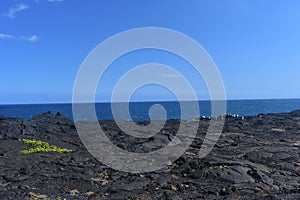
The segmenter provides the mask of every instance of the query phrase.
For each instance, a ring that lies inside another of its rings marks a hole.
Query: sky
[[[86,56],[100,43],[114,35],[133,28],[152,27],[161,27],[178,31],[194,39],[205,49],[214,61],[222,77],[228,99],[262,99],[285,98],[300,98],[300,86],[299,82],[300,66],[300,1],[296,0],[235,0],[217,1],[191,0],[187,1],[179,0],[100,0],[1,0],[0,9],[0,104],[55,103],[70,103],[72,99],[73,86],[79,69]],[[96,101],[110,101],[111,94],[115,84],[127,71],[138,65],[145,63],[162,63],[172,67],[189,80],[195,91],[199,100],[210,98],[203,77],[198,75],[190,64],[181,58],[166,52],[150,49],[130,53],[121,57],[112,64],[101,78],[96,93]],[[177,94],[172,94],[168,89],[154,84],[139,88],[132,96],[132,100],[142,101],[161,100],[173,100]],[[174,80],[178,76],[165,74],[165,78]],[[143,79],[141,74],[137,79]]]

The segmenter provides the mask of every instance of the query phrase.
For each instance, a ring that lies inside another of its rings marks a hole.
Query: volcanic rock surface
[[[80,140],[73,122],[60,113],[54,114],[48,112],[28,120],[0,117],[0,199],[141,199],[280,199],[300,199],[300,109],[289,113],[273,114],[245,117],[239,117],[227,116],[223,132],[214,148],[204,159],[197,156],[207,130],[210,119],[201,119],[188,122],[194,125],[199,125],[197,135],[190,147],[182,156],[162,169],[152,172],[134,174],[115,170],[104,165],[90,154]],[[114,144],[127,151],[139,153],[147,153],[161,148],[169,143],[176,134],[181,120],[168,120],[158,135],[147,139],[140,139],[129,136],[119,129],[114,121],[109,120],[99,122],[106,134]],[[19,151],[31,148],[31,146],[20,142],[18,138],[37,139],[62,148],[72,149],[72,153],[64,153],[50,152],[23,154]],[[137,124],[144,126],[150,122],[144,121]]]

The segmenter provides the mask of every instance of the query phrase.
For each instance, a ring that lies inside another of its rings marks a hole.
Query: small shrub
[[[208,168],[210,169],[220,169],[229,168],[229,166],[227,165],[220,165],[216,166],[212,166]]]
[[[71,152],[73,151],[65,148],[60,148],[54,145],[49,145],[49,143],[38,140],[32,139],[33,140],[27,139],[23,139],[19,138],[19,141],[25,143],[25,144],[29,144],[33,146],[34,147],[27,150],[22,150],[21,153],[24,154],[34,153],[43,152],[53,152],[64,153]]]

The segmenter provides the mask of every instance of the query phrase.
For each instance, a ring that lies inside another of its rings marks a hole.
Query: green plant
[[[51,199],[46,196],[48,195],[31,192],[29,193],[30,197],[29,200],[40,200],[40,199],[45,200],[49,200]]]
[[[108,173],[104,173],[102,172],[98,174],[100,176],[98,177],[90,178],[90,181],[101,183],[102,187],[104,185],[106,185],[110,182],[108,182],[109,177]]]
[[[198,118],[194,118],[188,121],[189,122],[199,122],[201,120]]]
[[[254,167],[256,168],[256,169],[260,171],[267,172],[265,173],[270,173],[270,171],[267,167],[260,165],[258,165]]]
[[[217,166],[212,166],[208,168],[210,169],[222,169],[230,167],[227,165],[219,165]]]
[[[143,174],[139,174],[139,177],[144,178],[146,176]]]
[[[27,150],[22,150],[21,153],[24,154],[34,153],[43,152],[53,152],[64,153],[71,152],[73,151],[65,148],[60,148],[54,145],[49,145],[49,143],[34,139],[30,140],[31,139],[25,139],[19,138],[19,141],[25,143],[25,144],[29,144],[33,146],[34,147]]]
[[[107,173],[100,172],[98,175],[103,178],[106,179],[110,178],[109,177],[109,174],[106,172]]]

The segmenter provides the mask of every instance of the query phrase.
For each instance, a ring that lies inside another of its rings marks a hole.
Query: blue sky
[[[143,27],[163,27],[179,31],[193,38],[206,49],[218,67],[224,82],[228,99],[283,98],[300,98],[300,86],[299,82],[300,66],[300,1],[294,0],[279,1],[269,0],[244,0],[211,1],[193,0],[188,1],[170,0],[159,1],[155,0],[105,0],[101,1],[93,0],[1,0],[0,11],[0,104],[71,102],[73,86],[77,72],[81,64],[90,51],[98,44],[112,35],[129,29]],[[108,101],[111,90],[120,76],[132,67],[138,64],[153,62],[163,63],[172,66],[186,76],[196,90],[199,99],[207,99],[208,95],[203,80],[195,74],[189,65],[175,56],[162,52],[149,50],[130,54],[125,58],[121,58],[114,63],[101,80],[96,97],[96,101]],[[133,100],[168,100],[175,97],[170,92],[157,86],[147,86],[137,91],[133,96]]]

